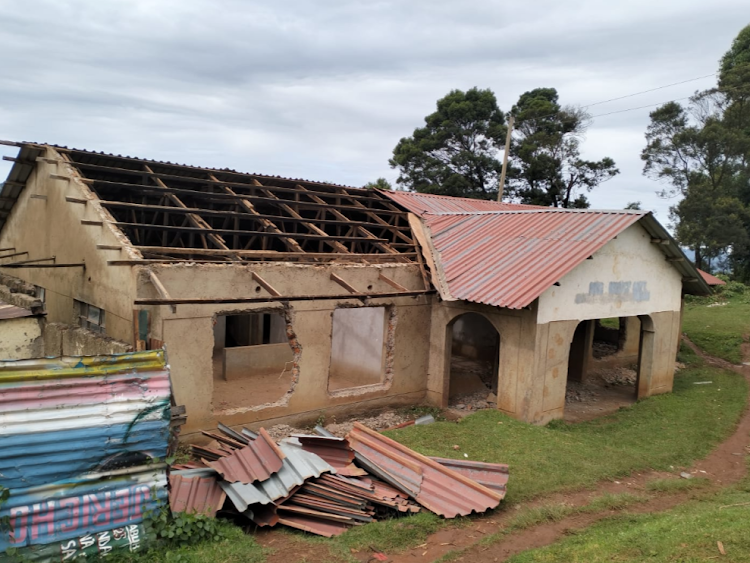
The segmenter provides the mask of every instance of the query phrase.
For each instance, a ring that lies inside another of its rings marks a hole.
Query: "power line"
[[[590,119],[592,119],[610,115],[643,109],[663,105],[668,103],[675,102],[684,100],[692,98],[688,96],[686,97],[680,98],[654,104],[652,104],[620,110],[609,112],[607,113],[590,116]]]
[[[602,104],[627,98],[659,90],[666,88],[691,82],[714,76],[718,73],[712,73],[706,75],[670,84],[665,85],[642,91],[606,100],[590,104],[582,107],[587,108]]]

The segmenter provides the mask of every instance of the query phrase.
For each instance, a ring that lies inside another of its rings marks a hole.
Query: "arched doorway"
[[[490,404],[497,401],[499,359],[500,349],[500,334],[484,315],[468,312],[457,317],[448,324],[446,339],[449,360],[446,367],[449,377],[449,404],[467,405],[494,406]]]
[[[570,346],[566,386],[564,418],[569,421],[587,420],[612,412],[650,394],[650,377],[653,352],[653,322],[647,315],[609,319],[582,320],[576,328]]]

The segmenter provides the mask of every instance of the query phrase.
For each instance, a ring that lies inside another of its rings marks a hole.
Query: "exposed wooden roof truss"
[[[115,223],[147,260],[182,261],[245,261],[262,260],[303,261],[418,262],[417,251],[406,213],[378,191],[220,170],[199,168],[55,147],[76,169],[114,219]]]

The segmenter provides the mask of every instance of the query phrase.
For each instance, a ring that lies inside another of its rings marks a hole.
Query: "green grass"
[[[612,318],[600,319],[599,323],[600,321],[601,326],[614,329],[619,329],[619,318],[615,317],[616,318]]]
[[[714,559],[735,563],[750,561],[750,529],[747,524],[750,517],[750,492],[746,486],[726,489],[706,499],[689,502],[667,512],[641,515],[619,515],[605,520],[548,547],[522,553],[510,559],[508,563],[548,563],[564,561],[570,563],[639,563],[646,561],[657,563],[696,563]],[[716,541],[722,541],[727,556],[720,556]]]
[[[715,298],[696,300],[686,304],[683,319],[683,330],[695,344],[709,354],[737,364],[742,362],[740,347],[743,341],[743,336],[750,334],[750,300],[745,296],[733,296],[721,301]],[[715,303],[727,303],[717,306],[708,306]]]
[[[730,372],[698,364],[680,371],[676,378],[673,393],[653,397],[610,415],[593,421],[570,425],[558,421],[542,427],[522,423],[497,411],[485,410],[464,418],[460,423],[443,422],[421,427],[411,427],[388,433],[402,443],[427,455],[461,458],[467,453],[470,460],[509,463],[510,475],[506,504],[512,504],[555,491],[577,489],[590,486],[603,479],[621,477],[631,472],[650,468],[669,471],[678,466],[684,466],[703,456],[730,433],[745,404],[747,385],[742,377]],[[697,381],[713,380],[713,385],[692,385]],[[460,447],[459,451],[452,450],[454,443]]]
[[[656,492],[676,492],[700,488],[707,486],[711,482],[706,478],[694,478],[690,479],[674,478],[668,478],[664,479],[658,479],[652,480],[646,483],[646,490]]]

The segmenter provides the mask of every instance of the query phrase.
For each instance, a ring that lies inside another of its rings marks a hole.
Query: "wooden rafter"
[[[351,252],[344,245],[311,222],[301,222],[301,225],[305,226],[310,232],[326,237],[321,240],[342,254]],[[278,206],[294,218],[303,219],[301,215],[289,205],[279,198],[272,192],[265,189],[259,181],[253,180],[254,184],[261,188],[261,191],[269,197],[278,201]]]
[[[192,224],[195,228],[210,231],[211,227],[204,219],[197,214],[193,213],[185,215],[188,222]],[[231,249],[227,247],[224,240],[218,235],[214,233],[208,232],[202,236],[204,240],[208,239],[213,245],[222,250],[230,251]],[[175,205],[183,209],[187,207],[174,193],[168,193],[165,198]],[[169,189],[159,177],[153,177],[158,186],[165,189]],[[153,174],[153,172],[147,164],[143,164],[146,172]],[[228,255],[235,260],[242,260],[237,256]]]

